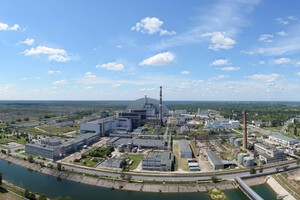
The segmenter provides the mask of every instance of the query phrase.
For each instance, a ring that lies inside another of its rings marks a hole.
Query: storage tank
[[[229,140],[231,144],[233,144],[235,139],[237,138],[235,137],[230,137]]]
[[[242,164],[243,162],[244,157],[248,154],[243,153],[239,153],[237,157],[237,161]]]
[[[234,146],[237,146],[238,147],[242,145],[242,139],[240,138],[236,139],[234,141]]]
[[[254,157],[249,157],[247,156],[243,158],[243,165],[246,167],[254,166]]]

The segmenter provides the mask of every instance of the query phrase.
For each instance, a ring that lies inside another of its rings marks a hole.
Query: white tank
[[[235,139],[237,138],[235,137],[230,137],[229,140],[231,144],[233,144]]]
[[[249,157],[247,156],[243,158],[243,165],[246,167],[254,166],[254,158],[253,157]]]
[[[239,153],[237,157],[237,161],[242,164],[243,162],[244,157],[248,154],[243,153]]]
[[[236,139],[234,141],[234,146],[238,147],[242,145],[242,139],[240,138]]]

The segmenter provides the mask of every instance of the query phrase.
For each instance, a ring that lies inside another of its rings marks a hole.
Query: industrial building
[[[66,155],[76,151],[81,148],[85,145],[89,145],[99,140],[99,134],[95,133],[86,133],[88,134],[83,134],[78,136],[74,139],[67,141],[63,143],[60,139],[44,139],[39,142],[35,142],[27,143],[25,146],[25,152],[31,154],[55,160],[60,158]]]
[[[287,146],[291,146],[299,143],[299,140],[284,136],[280,134],[271,134],[273,135],[269,135],[269,139],[271,140]]]
[[[166,147],[166,143],[164,140],[152,139],[137,139],[125,138],[115,137],[107,141],[106,145],[109,146],[120,147],[118,146],[123,145],[131,144],[134,146],[132,147],[144,148],[161,149],[165,149]]]
[[[272,163],[274,162],[286,160],[286,158],[283,151],[274,147],[274,146],[261,143],[255,143],[254,145],[254,149],[259,155],[259,161],[263,164]]]
[[[221,129],[234,128],[238,128],[240,124],[239,121],[227,120],[207,120],[205,123],[205,128],[210,129]]]
[[[183,158],[193,158],[193,153],[189,143],[187,140],[180,140],[179,143],[180,157]]]
[[[212,151],[206,151],[206,152],[208,159],[215,170],[224,169],[224,165],[221,159]]]
[[[148,155],[144,158],[142,160],[142,168],[143,170],[156,171],[173,171],[174,167],[174,154],[170,151],[158,152],[154,152],[152,151],[148,153]]]
[[[121,167],[123,160],[124,162],[125,158],[110,158],[106,160],[101,163],[100,165],[104,167],[113,168],[121,168],[122,166]]]

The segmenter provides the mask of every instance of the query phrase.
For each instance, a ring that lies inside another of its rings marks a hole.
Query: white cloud
[[[14,85],[10,84],[7,84],[2,87],[0,87],[1,94],[2,93],[8,93],[12,92],[13,88],[14,90]]]
[[[31,46],[35,41],[35,40],[31,38],[28,38],[23,41],[20,41],[19,44],[25,44],[29,46]]]
[[[222,71],[236,71],[240,69],[239,67],[227,66],[229,67],[223,67],[219,69]]]
[[[157,90],[157,88],[144,88],[137,90],[140,92],[144,92]]]
[[[28,49],[23,52],[23,54],[27,56],[36,55],[42,54],[47,55],[49,60],[53,60],[59,62],[66,62],[70,60],[70,59],[67,54],[67,52],[63,49],[51,48],[46,46],[42,46],[40,45],[35,48]]]
[[[217,59],[219,60],[214,60],[214,61],[210,63],[210,65],[215,66],[224,66],[230,64],[227,59]]]
[[[117,84],[112,85],[113,88],[120,87],[122,85],[119,83]]]
[[[279,58],[274,60],[274,64],[277,65],[286,64],[291,62],[293,61],[289,58],[286,58],[282,57],[284,58]]]
[[[280,36],[287,36],[288,35],[285,31],[281,31],[276,33]]]
[[[297,19],[297,18],[293,16],[289,16],[285,18],[280,17],[275,19],[276,22],[283,25],[288,25],[290,22],[298,20]]]
[[[236,43],[237,42],[230,38],[225,36],[224,33],[220,32],[210,32],[200,35],[203,37],[207,37],[207,36],[211,37],[211,45],[209,45],[208,49],[211,49],[215,51],[219,51],[221,49],[229,49],[233,48],[233,47]]]
[[[144,65],[148,65],[157,66],[166,65],[175,62],[175,56],[170,52],[163,52],[165,53],[160,53],[146,59],[140,62],[139,65],[143,66]]]
[[[182,71],[181,70],[181,74],[186,75],[188,75],[190,72],[186,70]]]
[[[264,34],[260,35],[260,36],[258,40],[261,42],[268,43],[272,42],[272,38],[275,36],[268,34]]]
[[[30,78],[26,77],[24,77],[20,80],[25,81],[29,79]]]
[[[141,20],[142,21],[135,23],[137,24],[130,29],[132,30],[139,31],[143,33],[152,34],[150,35],[158,33],[161,35],[175,35],[176,33],[177,32],[165,30],[160,27],[165,23],[158,18],[154,17],[147,17]]]
[[[83,89],[90,90],[88,89],[93,89],[93,86],[87,86]]]
[[[8,31],[9,30],[16,31],[20,29],[20,26],[17,24],[12,25],[14,26],[9,26],[9,25],[0,21],[0,31]]]
[[[259,61],[260,66],[261,65],[264,65],[265,63],[265,61]]]
[[[84,72],[84,77],[87,78],[96,78],[96,75],[91,72],[86,72],[85,74]]]
[[[67,80],[63,79],[61,80],[56,81],[52,84],[57,85],[65,85],[69,83]]]
[[[96,68],[102,68],[113,71],[123,71],[125,70],[125,66],[123,64],[114,62],[110,62],[105,64],[100,65],[96,65]]]
[[[300,76],[300,72],[297,72],[296,75],[299,76]]]
[[[281,76],[278,74],[275,73],[271,74],[255,74],[247,77],[254,80],[259,80],[267,82],[272,82],[279,78]]]
[[[181,34],[162,40],[158,43],[152,46],[159,50],[163,49],[167,49],[171,47],[184,45],[191,44],[198,44],[203,42],[205,38],[201,37],[202,33],[215,32],[225,32],[227,37],[234,38],[240,34],[243,28],[252,24],[248,19],[247,15],[251,13],[255,6],[259,4],[260,0],[253,0],[249,1],[241,0],[223,0],[221,1],[215,1],[209,6],[204,7],[198,9],[199,13],[195,21],[195,26],[191,28],[187,31]]]
[[[53,74],[60,74],[62,72],[58,70],[50,70],[49,69],[48,74],[52,75]]]
[[[115,47],[122,49],[120,48],[123,48],[123,45],[119,44]]]
[[[210,79],[214,80],[218,80],[228,78],[228,76],[226,75],[217,75],[219,76],[215,76]]]

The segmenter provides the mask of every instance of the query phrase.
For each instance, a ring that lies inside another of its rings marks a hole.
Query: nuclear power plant
[[[246,151],[247,147],[247,113],[245,109],[243,112],[243,149],[245,149]]]

